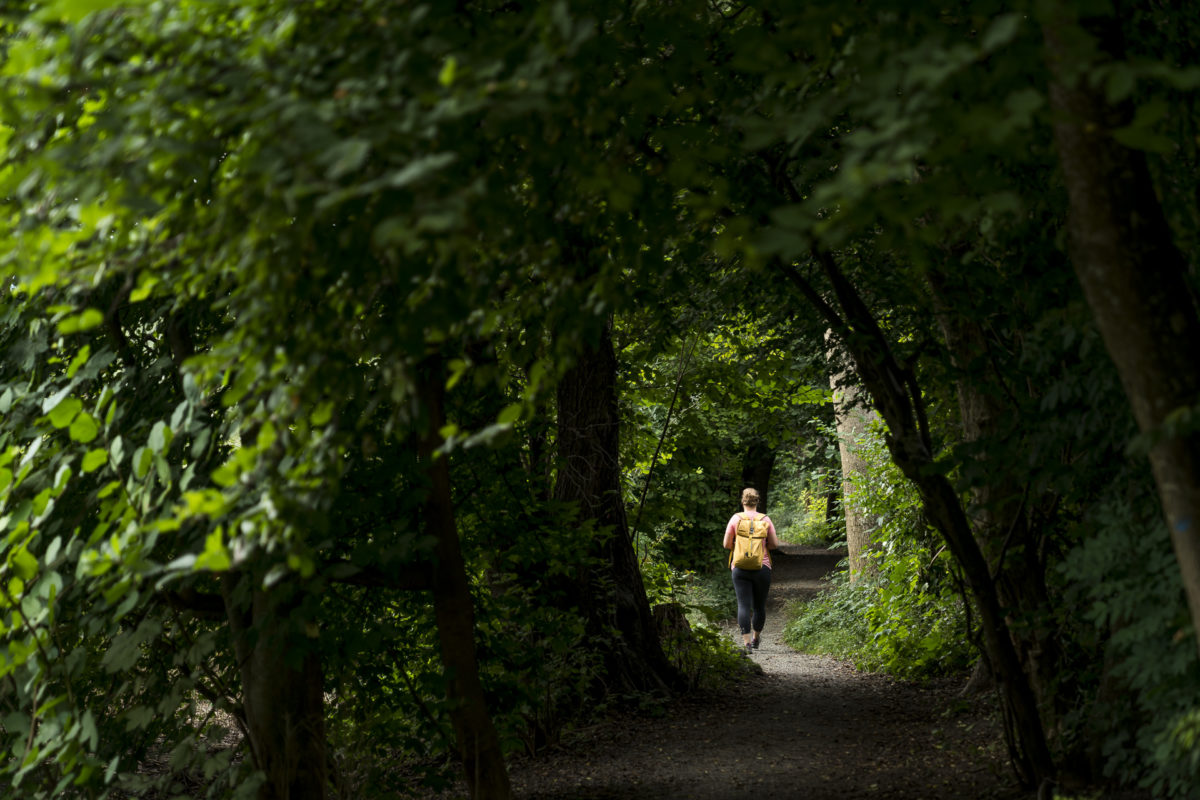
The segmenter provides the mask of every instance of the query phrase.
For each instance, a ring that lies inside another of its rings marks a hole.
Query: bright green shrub
[[[919,558],[911,557],[893,559],[890,569],[892,577],[865,579],[851,585],[844,576],[835,580],[833,589],[808,602],[794,604],[785,610],[784,642],[801,651],[826,654],[852,662],[858,669],[883,672],[907,679],[920,679],[964,671],[973,661],[974,653],[967,640],[961,604],[956,597],[930,593],[925,581],[919,581]]]
[[[871,636],[866,620],[866,614],[872,595],[865,585],[851,586],[844,575],[834,580],[834,588],[809,601],[790,604],[784,610],[785,624],[783,635],[785,643],[800,651],[830,655],[859,664],[861,655],[871,646]]]
[[[830,546],[844,539],[844,519],[839,508],[831,519],[828,515],[828,493],[831,488],[840,487],[841,479],[840,471],[824,465],[836,457],[833,444],[827,444],[819,466],[814,467],[809,464],[816,455],[806,459],[794,452],[785,454],[777,461],[773,475],[770,515],[782,540],[792,544],[815,547]],[[836,433],[833,428],[815,419],[812,423],[815,430],[824,436],[821,441],[836,442]]]
[[[866,474],[851,476],[851,499],[873,523],[871,561],[875,571],[852,586],[845,577],[837,579],[830,594],[791,609],[784,640],[798,649],[829,654],[852,661],[858,668],[918,679],[965,670],[975,659],[966,627],[965,607],[954,576],[953,560],[924,522],[917,492],[892,463],[883,442],[881,426],[876,426],[860,441],[851,444],[868,465]]]

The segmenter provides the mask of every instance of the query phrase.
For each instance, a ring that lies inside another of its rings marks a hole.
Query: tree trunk
[[[222,591],[239,666],[245,721],[254,764],[267,778],[257,793],[258,800],[324,800],[328,777],[323,715],[322,670],[312,625],[298,617],[299,602],[295,588],[281,583],[271,590],[256,588],[262,583],[249,574],[230,572],[222,579]]]
[[[768,502],[768,496],[771,474],[777,458],[775,449],[769,446],[765,440],[755,439],[750,444],[744,457],[742,472],[742,488],[753,488],[757,490],[759,495],[758,511],[762,513],[769,513]]]
[[[609,690],[664,691],[680,685],[679,678],[662,651],[627,527],[619,461],[619,423],[616,381],[617,364],[609,326],[605,327],[596,345],[585,345],[558,385],[558,466],[554,497],[559,501],[577,504],[581,521],[589,521],[608,533],[599,536],[593,553],[599,564],[582,572],[568,589],[586,619],[591,640],[600,648],[608,668],[605,680]]]
[[[826,319],[842,347],[853,358],[863,384],[888,429],[886,442],[894,462],[918,489],[927,520],[941,534],[964,573],[978,607],[984,640],[1002,702],[1006,739],[1012,763],[1023,783],[1035,787],[1055,778],[1055,766],[1045,737],[1035,696],[1018,658],[987,562],[976,541],[958,495],[945,475],[936,467],[921,393],[911,372],[901,367],[870,311],[828,253],[818,251],[813,254],[832,283],[841,315],[792,267],[781,265],[783,272]]]
[[[535,411],[535,419],[529,426],[527,455],[525,465],[528,483],[536,499],[543,503],[547,502],[551,499],[553,491],[553,451],[549,441],[551,415],[543,402],[539,402],[538,407]],[[532,378],[526,369],[526,381]]]
[[[877,574],[877,568],[867,555],[871,547],[871,534],[873,526],[855,498],[856,484],[868,480],[866,461],[859,455],[858,446],[864,439],[873,412],[866,404],[852,364],[844,368],[837,366],[839,362],[848,360],[832,343],[832,333],[827,331],[828,362],[831,368],[830,385],[832,389],[842,477],[841,490],[848,556],[850,582],[855,582],[863,577]]]
[[[481,800],[508,800],[512,795],[500,742],[488,711],[479,676],[474,637],[474,610],[457,532],[447,456],[436,452],[443,443],[439,430],[444,426],[443,401],[445,379],[440,358],[432,357],[420,371],[420,400],[427,416],[425,429],[419,439],[418,452],[429,479],[429,494],[423,510],[423,532],[436,540],[433,596],[442,663],[447,676],[451,719],[464,774],[471,797]]]
[[[1111,134],[1130,120],[1129,109],[1111,107],[1096,90],[1074,78],[1077,70],[1065,38],[1069,24],[1056,19],[1043,27],[1052,74],[1050,101],[1055,120],[1054,135],[1068,193],[1071,260],[1108,351],[1118,371],[1139,429],[1151,441],[1149,459],[1181,572],[1198,648],[1200,644],[1200,434],[1170,429],[1175,415],[1182,415],[1185,428],[1200,397],[1200,372],[1196,370],[1195,353],[1200,351],[1200,320],[1186,276],[1187,265],[1175,245],[1156,193],[1144,154],[1121,145]]]
[[[971,517],[976,538],[993,571],[1000,600],[1014,626],[1014,645],[1037,698],[1045,722],[1058,717],[1060,703],[1069,699],[1058,691],[1061,674],[1061,652],[1052,618],[1037,528],[1031,524],[1026,492],[1006,464],[985,463],[974,473],[987,476],[972,489]],[[968,443],[1020,442],[1020,431],[1014,428],[1021,415],[1002,400],[1007,395],[988,359],[988,343],[984,328],[961,312],[955,300],[948,298],[950,274],[928,273],[937,319],[958,375],[956,383],[964,441]],[[975,458],[984,459],[985,446]],[[958,286],[960,295],[970,291]]]

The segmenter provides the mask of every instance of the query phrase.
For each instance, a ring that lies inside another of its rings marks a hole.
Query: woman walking
[[[743,645],[747,654],[758,648],[766,616],[766,600],[771,581],[772,565],[769,551],[779,549],[779,544],[774,526],[769,517],[756,511],[760,496],[754,488],[745,488],[740,496],[744,511],[731,517],[725,532],[723,544],[724,548],[733,551],[739,534],[739,525],[743,530],[743,536],[754,537],[755,531],[759,534],[756,538],[762,538],[761,529],[766,528],[765,545],[761,552],[761,567],[757,569],[737,566],[731,552],[730,564],[738,609],[738,623],[743,639]]]

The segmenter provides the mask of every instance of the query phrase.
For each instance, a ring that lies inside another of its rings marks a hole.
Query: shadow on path
[[[845,554],[786,545],[776,562],[769,599],[768,619],[760,650],[752,656],[764,668],[764,675],[732,681],[726,690],[708,696],[691,697],[671,706],[666,717],[655,719],[632,717],[599,729],[556,754],[514,765],[512,776],[517,796],[526,800],[609,799],[631,800],[749,798],[804,798],[808,800],[859,798],[1020,798],[1004,760],[997,729],[976,710],[948,713],[955,686],[921,687],[855,671],[852,667],[830,658],[797,653],[782,643],[780,609],[792,599],[810,597],[829,584],[822,580]],[[731,638],[738,638],[731,622],[726,629]]]

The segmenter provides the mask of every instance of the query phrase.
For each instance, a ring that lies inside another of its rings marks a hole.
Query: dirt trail
[[[976,709],[961,707],[950,713],[955,686],[921,687],[861,673],[834,659],[796,653],[780,641],[784,603],[822,590],[822,578],[839,559],[825,551],[786,546],[776,561],[762,646],[752,657],[762,665],[765,674],[714,696],[688,699],[672,705],[664,718],[632,718],[594,730],[567,743],[559,752],[513,764],[511,773],[517,797],[527,800],[649,800],[734,798],[907,798],[1022,798],[1007,767],[996,728]],[[730,622],[727,633],[734,639],[735,629]]]

